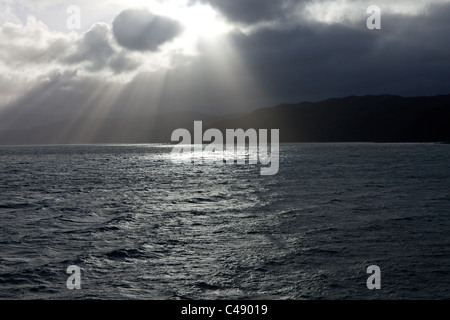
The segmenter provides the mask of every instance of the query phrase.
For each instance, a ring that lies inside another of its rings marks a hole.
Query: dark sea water
[[[276,176],[261,176],[257,165],[183,165],[174,163],[169,145],[0,147],[0,298],[5,299],[417,299],[450,299],[450,145],[436,144],[285,144],[280,147],[280,170]],[[368,290],[366,268],[373,263],[381,268],[381,290]],[[68,290],[66,268],[74,264],[81,268],[81,290]]]

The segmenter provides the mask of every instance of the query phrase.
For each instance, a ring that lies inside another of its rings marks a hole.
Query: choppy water
[[[182,165],[172,163],[170,147],[159,145],[10,147],[0,147],[0,298],[25,299],[77,299],[81,298],[120,299],[385,299],[450,298],[450,145],[428,144],[287,144],[280,147],[280,172],[274,176],[261,176],[257,166],[218,165]],[[368,290],[366,268],[374,263],[381,268],[382,290]],[[66,269],[70,264],[81,267],[81,290],[68,290]]]

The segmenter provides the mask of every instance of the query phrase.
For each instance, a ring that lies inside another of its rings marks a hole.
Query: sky
[[[137,117],[151,114],[186,110],[217,114],[238,113],[279,104],[312,101],[356,95],[395,94],[405,96],[448,94],[450,86],[450,0],[213,0],[69,0],[38,0],[0,0],[0,130],[32,126],[68,118]],[[369,29],[366,22],[373,13],[366,10],[372,5],[380,7],[380,29]]]

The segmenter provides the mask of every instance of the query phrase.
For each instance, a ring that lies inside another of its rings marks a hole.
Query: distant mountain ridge
[[[221,120],[213,125],[222,131],[226,128],[255,128],[280,129],[280,141],[285,142],[437,142],[450,141],[450,95],[443,95],[431,97],[419,97],[407,98],[390,95],[383,95],[379,96],[353,96],[316,102],[304,102],[297,104],[285,104],[257,110],[243,117],[233,120]]]
[[[216,128],[224,132],[227,129],[280,129],[280,142],[450,142],[450,95],[443,95],[428,97],[405,97],[390,95],[380,95],[378,96],[351,96],[343,98],[334,98],[317,102],[304,102],[296,104],[282,104],[274,107],[264,108],[248,113],[222,116],[189,112],[179,112],[135,119],[79,119],[41,126],[28,129],[0,131],[0,145],[47,144],[127,143],[168,143],[174,130],[180,128],[193,129],[193,121],[202,120],[204,129]]]

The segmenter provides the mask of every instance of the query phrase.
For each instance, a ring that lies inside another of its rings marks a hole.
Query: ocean
[[[326,143],[322,144],[280,144],[279,174],[262,177],[259,165],[182,164],[173,162],[172,146],[162,144],[140,145],[0,146],[0,299],[312,299],[450,299],[450,144],[428,144]],[[369,290],[366,283],[370,264],[379,266],[381,289]],[[74,265],[80,268],[80,289],[69,290],[67,268]]]

